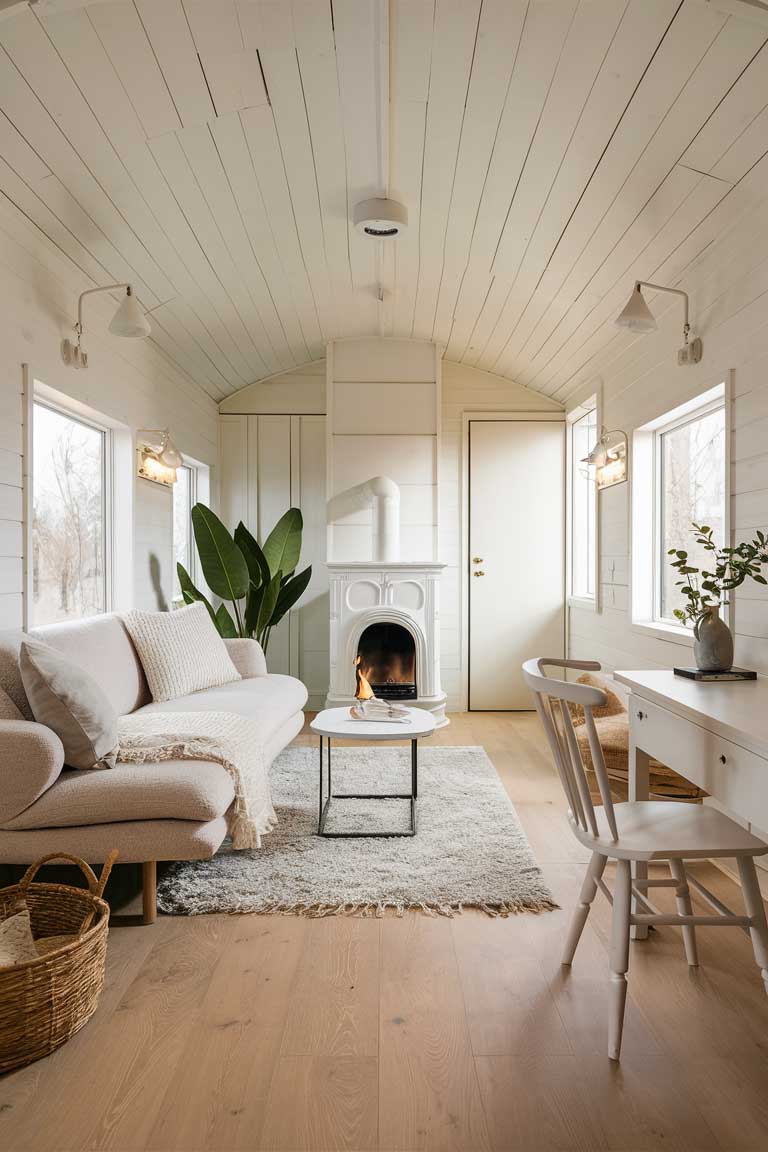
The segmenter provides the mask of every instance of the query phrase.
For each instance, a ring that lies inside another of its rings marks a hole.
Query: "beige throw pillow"
[[[267,667],[264,653],[259,643],[254,638],[223,638],[229,656],[242,679],[267,676]]]
[[[0,923],[0,968],[11,966],[37,959],[38,953],[32,934],[29,910],[24,908],[15,912]]]
[[[150,691],[155,702],[163,702],[242,679],[228,653],[224,642],[215,627],[204,604],[195,603],[170,613],[133,611],[124,616],[124,621],[143,666]]]
[[[95,679],[52,647],[29,638],[21,644],[20,667],[25,691],[36,720],[58,734],[63,746],[66,765],[75,769],[114,768],[118,741],[116,712]]]

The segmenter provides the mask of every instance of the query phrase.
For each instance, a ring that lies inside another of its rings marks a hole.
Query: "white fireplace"
[[[443,565],[435,562],[328,562],[330,585],[330,684],[327,707],[341,706],[353,702],[355,690],[355,666],[358,656],[362,656],[366,665],[365,671],[377,695],[429,710],[433,715],[438,726],[448,723],[445,714],[446,697],[440,683],[440,646],[439,583]],[[377,637],[370,646],[366,646],[366,637]]]

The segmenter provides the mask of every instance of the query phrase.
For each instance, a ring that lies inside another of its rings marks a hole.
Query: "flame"
[[[361,658],[359,654],[355,661],[356,689],[355,698],[359,700],[366,700],[374,698],[374,693],[370,684],[362,672],[360,667],[361,663]]]

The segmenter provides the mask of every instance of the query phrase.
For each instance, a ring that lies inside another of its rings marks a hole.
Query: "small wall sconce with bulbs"
[[[62,343],[62,356],[66,364],[75,368],[88,368],[88,353],[81,347],[81,339],[83,331],[83,301],[85,297],[93,294],[124,289],[126,293],[109,325],[109,330],[112,335],[125,338],[147,338],[151,332],[151,326],[134,296],[132,286],[127,283],[120,283],[88,290],[80,294],[78,302],[78,318],[74,327],[77,338],[75,343],[66,338]]]
[[[626,434],[620,430],[608,431],[602,427],[600,437],[591,452],[580,462],[595,468],[595,480],[598,490],[616,485],[627,481],[627,452],[628,444]]]
[[[137,434],[137,472],[138,476],[154,483],[172,487],[176,480],[176,469],[183,464],[182,456],[171,439],[169,429],[140,429]]]
[[[689,317],[689,298],[687,293],[681,290],[643,281],[636,281],[630,299],[615,321],[616,326],[643,333],[656,331],[658,325],[642,294],[642,287],[682,297],[684,304],[684,321],[683,334],[684,344],[677,354],[677,362],[680,367],[701,362],[703,349],[701,338],[689,339],[690,328]]]

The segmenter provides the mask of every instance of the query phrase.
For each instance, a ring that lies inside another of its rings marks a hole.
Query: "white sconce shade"
[[[595,479],[598,490],[625,482],[627,478],[627,436],[622,430],[607,431],[601,428],[601,435],[594,448],[582,462],[595,468]]]
[[[646,333],[657,330],[657,323],[642,294],[641,286],[638,281],[626,305],[615,321],[617,326],[642,333]]]
[[[151,327],[146,317],[142,311],[130,287],[128,287],[126,294],[109,325],[109,332],[116,336],[128,338],[145,338],[151,334]]]

